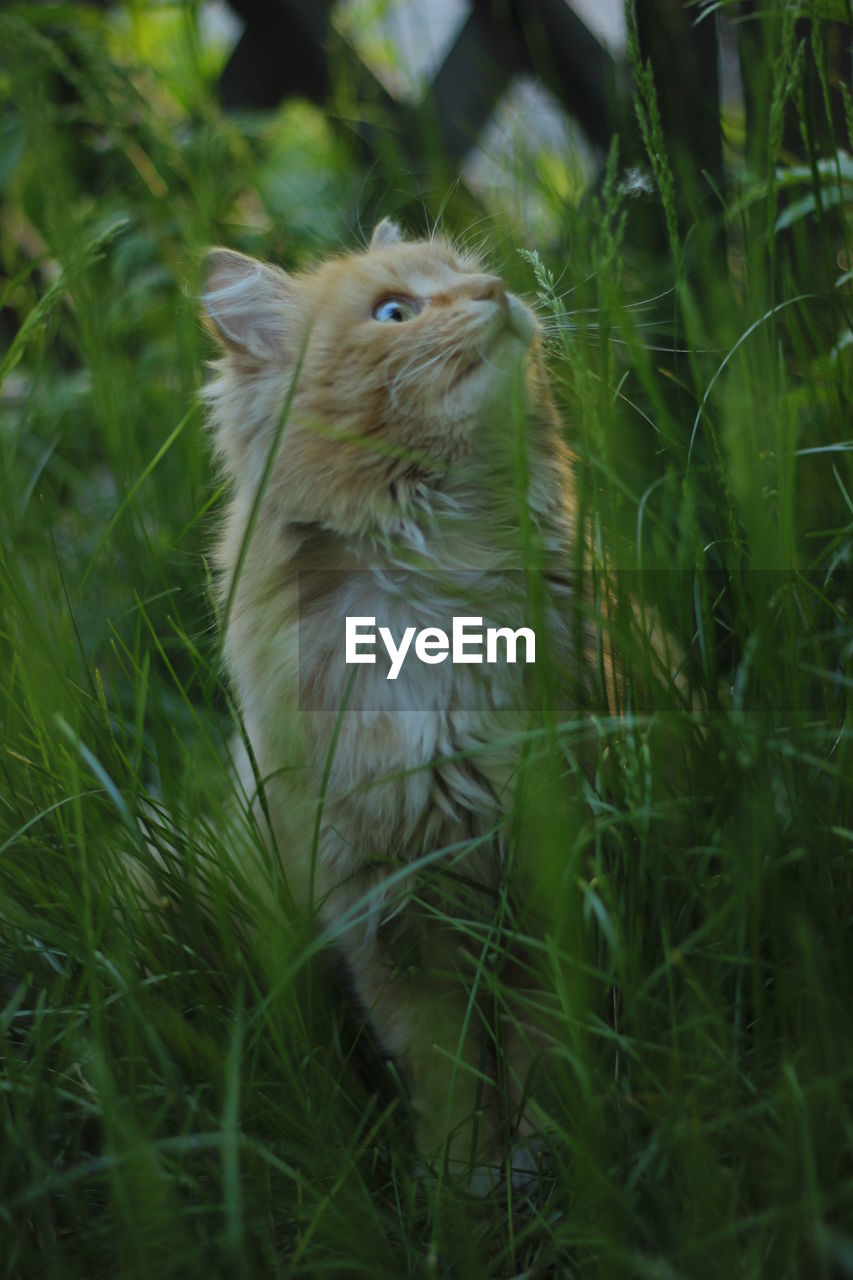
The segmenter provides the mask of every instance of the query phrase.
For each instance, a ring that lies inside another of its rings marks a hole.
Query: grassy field
[[[8,6],[0,17],[0,335],[0,1141],[0,1276],[13,1277],[366,1276],[829,1280],[853,1274],[853,624],[853,327],[851,323],[852,108],[849,90],[822,73],[831,25],[820,16],[805,35],[781,3],[759,18],[765,51],[750,71],[762,113],[755,124],[726,120],[728,187],[688,221],[676,206],[649,78],[638,76],[637,108],[651,148],[645,196],[614,154],[594,193],[575,201],[550,156],[535,196],[549,204],[553,234],[538,246],[499,214],[478,224],[515,288],[538,295],[599,573],[616,576],[654,604],[684,648],[689,696],[620,722],[582,720],[557,727],[558,780],[523,816],[551,906],[539,948],[561,1006],[562,1043],[547,1066],[552,1158],[536,1195],[472,1199],[455,1186],[418,1179],[404,1089],[343,994],[334,966],[290,910],[250,820],[242,818],[224,758],[237,719],[222,674],[207,558],[223,496],[205,441],[197,395],[210,349],[194,301],[201,248],[220,242],[291,265],[358,240],[366,193],[387,212],[416,186],[403,175],[362,171],[322,115],[301,103],[263,119],[225,118],[215,105],[216,51],[200,38],[197,4],[113,14],[76,5]],[[636,618],[622,618],[619,645],[640,666],[649,648]],[[652,214],[667,229],[668,253],[645,251],[638,230]],[[422,233],[447,199],[446,182],[424,187]],[[589,777],[571,767],[578,732],[596,743]],[[724,269],[702,249],[709,228],[726,239]],[[468,232],[461,195],[444,214],[449,233]],[[136,872],[154,871],[160,902],[150,907]],[[247,860],[259,865],[268,893],[246,874]]]

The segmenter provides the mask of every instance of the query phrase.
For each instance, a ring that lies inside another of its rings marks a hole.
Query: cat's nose
[[[491,275],[483,274],[474,276],[470,281],[471,296],[473,301],[493,301],[504,307],[508,306],[506,288],[502,278]]]

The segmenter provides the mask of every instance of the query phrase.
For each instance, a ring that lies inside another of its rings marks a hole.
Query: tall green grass
[[[290,264],[356,240],[360,204],[410,180],[359,171],[321,116],[297,104],[266,120],[224,120],[213,103],[214,64],[199,41],[195,4],[110,19],[88,7],[9,6],[1,18],[3,374],[0,430],[0,1274],[13,1276],[324,1276],[821,1277],[853,1275],[853,947],[853,762],[851,758],[853,473],[849,136],[819,150],[802,75],[823,70],[822,19],[806,38],[779,9],[757,16],[765,56],[749,72],[764,113],[744,143],[743,121],[728,120],[730,189],[705,212],[725,225],[727,273],[694,252],[704,228],[683,224],[650,74],[638,68],[637,106],[656,194],[636,197],[614,150],[599,188],[576,208],[554,201],[555,241],[533,262],[498,219],[492,238],[516,287],[538,293],[597,574],[651,604],[684,650],[684,694],[556,730],[557,766],[519,799],[518,831],[537,870],[547,925],[533,940],[559,1006],[560,1039],[540,1095],[551,1116],[551,1162],[533,1198],[504,1192],[477,1203],[452,1185],[418,1179],[404,1088],[346,996],[340,973],[294,912],[224,763],[237,716],[221,677],[207,557],[221,501],[195,403],[206,353],[193,299],[200,248],[221,241]],[[625,661],[640,674],[652,658],[638,614],[614,620]],[[634,229],[647,208],[665,212],[667,258],[645,253]],[[782,148],[785,115],[801,125],[801,155]],[[423,232],[448,193],[426,187]],[[592,769],[577,767],[578,736],[593,737]],[[833,116],[841,89],[824,75],[823,95]]]

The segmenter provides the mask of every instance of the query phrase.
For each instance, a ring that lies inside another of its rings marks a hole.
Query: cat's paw
[[[471,1169],[470,1164],[465,1165],[448,1161],[441,1176],[433,1165],[421,1161],[416,1166],[414,1172],[416,1180],[427,1187],[433,1188],[446,1181],[477,1199],[484,1199],[499,1187],[505,1174],[504,1167],[497,1165],[478,1165]]]
[[[475,1167],[468,1178],[468,1192],[478,1198],[484,1198],[504,1185],[507,1177],[514,1192],[527,1196],[539,1188],[542,1175],[547,1165],[548,1149],[544,1139],[531,1135],[514,1143],[509,1154],[493,1164],[483,1164]]]
[[[512,1189],[521,1194],[530,1194],[539,1187],[542,1175],[548,1163],[548,1148],[543,1138],[532,1135],[520,1140],[513,1145],[508,1163],[508,1171]]]
[[[467,1180],[467,1190],[475,1198],[484,1199],[497,1189],[500,1184],[503,1174],[503,1169],[496,1165],[482,1165],[474,1168]]]

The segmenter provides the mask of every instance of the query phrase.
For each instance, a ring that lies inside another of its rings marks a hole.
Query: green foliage
[[[636,85],[634,107],[642,138],[660,196],[664,212],[670,248],[677,272],[680,276],[683,270],[682,249],[679,238],[674,175],[668,158],[651,62],[642,58],[633,10],[628,7],[629,29],[629,56],[633,66]]]
[[[637,114],[658,194],[621,167],[615,142],[597,190],[574,206],[552,191],[555,242],[533,247],[501,228],[507,275],[537,289],[551,368],[576,460],[581,525],[589,532],[591,601],[622,585],[609,625],[630,675],[621,717],[602,710],[548,727],[548,765],[525,775],[513,828],[538,874],[529,946],[556,1002],[558,1035],[541,1073],[552,1157],[536,1194],[471,1200],[462,1189],[418,1176],[404,1089],[349,1001],[324,947],[294,912],[275,862],[225,763],[238,718],[222,679],[207,559],[222,495],[203,436],[197,394],[208,349],[195,312],[201,248],[222,242],[290,264],[355,241],[365,182],[393,197],[400,175],[362,172],[327,119],[302,102],[263,119],[223,117],[212,93],[222,56],[201,41],[198,5],[134,6],[112,13],[74,4],[8,6],[0,18],[2,338],[0,440],[0,1276],[310,1276],[837,1277],[853,1275],[853,947],[853,760],[851,756],[853,508],[850,93],[825,71],[825,30],[798,40],[794,15],[851,21],[846,2],[761,12],[765,59],[750,72],[769,87],[741,152],[731,151],[725,205],[726,272],[695,266],[649,68],[637,65]],[[506,898],[488,937],[469,929],[480,990],[504,1013],[508,1002],[492,962],[511,909]],[[655,617],[683,652],[681,687],[665,689],[648,628]],[[663,262],[642,243],[647,209],[664,213],[671,253]],[[824,147],[804,117],[817,103],[824,126],[846,114],[849,134]],[[423,196],[429,225],[448,194],[444,187]]]

